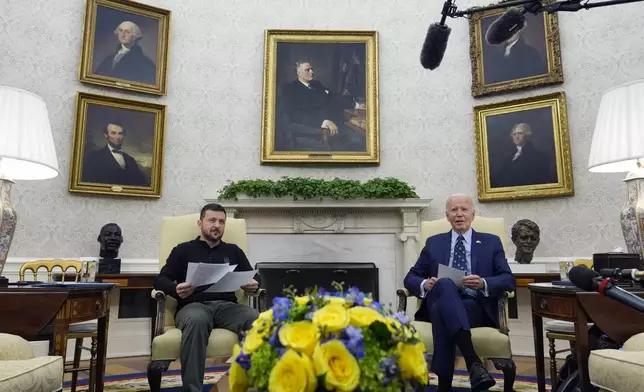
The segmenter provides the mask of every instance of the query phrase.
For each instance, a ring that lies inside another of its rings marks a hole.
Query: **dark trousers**
[[[203,303],[190,303],[180,309],[175,318],[177,327],[182,330],[182,336],[180,350],[180,355],[183,392],[202,392],[207,348],[209,337],[213,329],[226,329],[238,334],[241,341],[241,332],[249,330],[258,316],[258,312],[250,306],[226,301],[212,301]]]
[[[434,298],[430,313],[433,336],[434,351],[432,361],[431,370],[440,377],[452,377],[454,372],[454,365],[456,353],[456,344],[454,338],[457,332],[463,330],[468,332],[472,328],[494,325],[482,306],[474,298],[461,293],[453,281],[446,279],[439,279],[435,284],[431,292]]]

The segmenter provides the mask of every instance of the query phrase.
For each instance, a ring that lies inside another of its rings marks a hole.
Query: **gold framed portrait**
[[[69,185],[69,192],[115,195],[122,196],[161,197],[166,109],[166,105],[78,92],[77,97],[75,126],[73,138]]]
[[[560,37],[557,14],[540,13],[536,15],[529,12],[525,14],[526,22],[525,27],[503,43],[496,45],[489,44],[486,39],[486,34],[491,24],[497,20],[508,8],[484,11],[473,13],[469,21],[470,49],[472,80],[472,97],[479,97],[544,86],[560,84],[564,81],[560,43]],[[544,0],[544,4],[551,4],[554,0]]]
[[[168,52],[171,12],[160,8],[127,0],[86,0],[86,4],[79,73],[79,78],[81,82],[131,91],[159,95],[167,95]]]
[[[380,154],[378,83],[378,36],[377,31],[265,30],[265,47],[260,163],[340,163],[379,164]]]
[[[474,124],[478,194],[479,202],[548,197],[570,196],[574,195],[574,189],[565,92],[558,92],[549,94],[478,106],[474,108]]]

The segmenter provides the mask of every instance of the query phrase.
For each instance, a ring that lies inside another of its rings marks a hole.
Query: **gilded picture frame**
[[[478,106],[474,107],[474,129],[476,157],[478,198],[480,202],[567,196],[574,196],[574,187],[565,92],[557,92],[549,94]]]
[[[378,33],[374,31],[334,30],[330,31],[312,30],[265,30],[265,38],[261,132],[260,163],[325,163],[380,164],[380,143],[378,85]]]
[[[86,0],[86,5],[79,70],[79,80],[84,83],[130,91],[163,96],[167,94],[168,57],[171,11],[149,5],[126,0]]]
[[[93,94],[82,92],[77,92],[76,113],[70,164],[69,191],[73,193],[99,194],[119,196],[131,196],[161,198],[163,164],[164,160],[164,141],[166,114],[166,106],[159,104]]]
[[[475,98],[552,85],[562,84],[564,80],[558,20],[557,13],[549,14],[545,12],[537,14],[526,13],[526,27],[501,45],[490,45],[486,39],[486,33],[490,25],[509,8],[491,10],[473,13],[469,21],[470,51],[472,82],[471,93]],[[545,0],[544,4],[551,4],[554,0]]]

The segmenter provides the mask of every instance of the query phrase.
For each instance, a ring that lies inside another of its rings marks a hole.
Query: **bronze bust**
[[[540,229],[536,223],[528,219],[523,219],[518,221],[512,226],[511,233],[511,239],[516,247],[515,260],[521,264],[528,264],[532,261],[534,252],[540,241]]]
[[[101,244],[99,256],[102,259],[117,259],[120,246],[123,242],[122,231],[119,225],[115,223],[108,223],[102,227],[99,235],[97,241]]]

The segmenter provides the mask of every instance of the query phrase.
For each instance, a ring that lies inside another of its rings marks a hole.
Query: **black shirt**
[[[236,245],[221,241],[213,247],[198,237],[194,240],[182,243],[173,248],[165,264],[161,270],[155,282],[154,288],[172,296],[177,299],[179,308],[189,303],[221,300],[238,302],[234,292],[224,293],[203,292],[211,285],[199,286],[193,294],[186,298],[180,299],[176,292],[176,284],[185,282],[189,262],[218,263],[227,263],[238,266],[234,271],[249,271],[253,270],[243,250]],[[255,280],[259,281],[259,276],[255,275]]]

